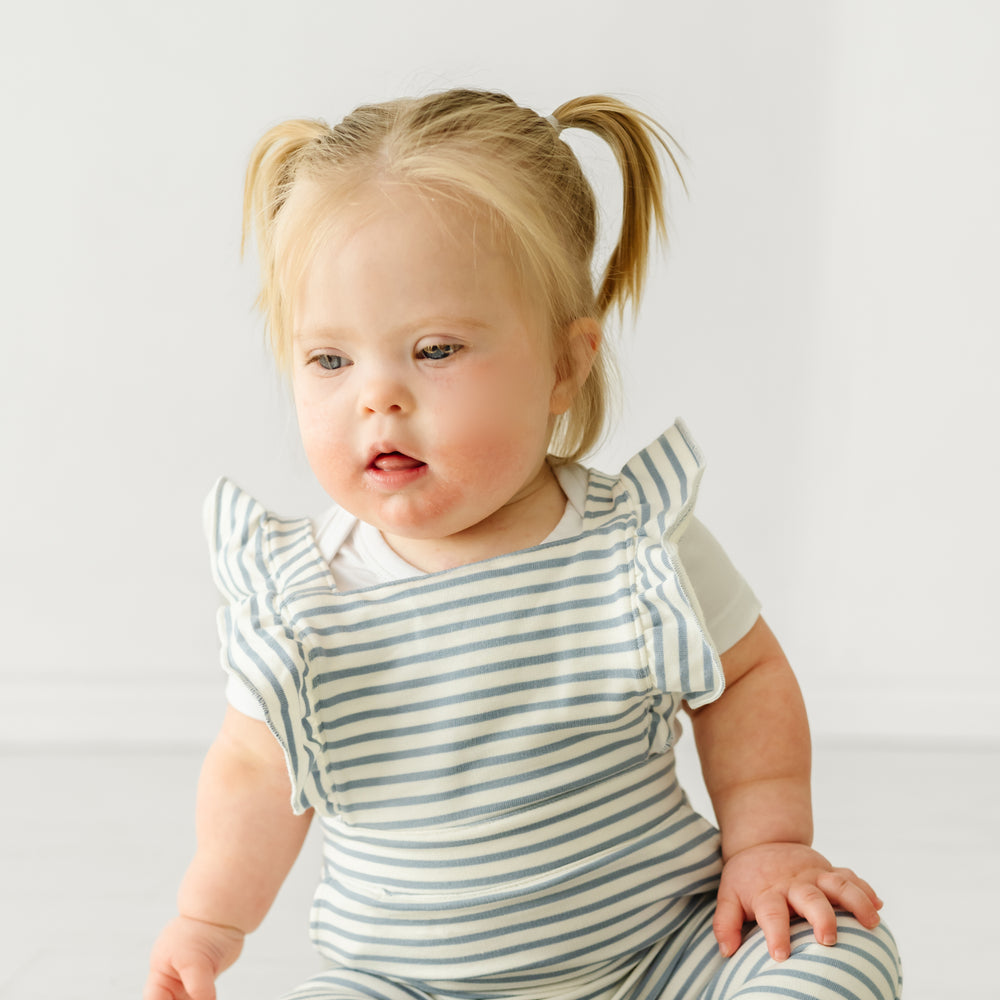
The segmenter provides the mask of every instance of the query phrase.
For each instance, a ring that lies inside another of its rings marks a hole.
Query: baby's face
[[[508,255],[493,238],[483,217],[445,199],[431,200],[406,186],[371,186],[347,221],[322,242],[305,276],[295,306],[292,383],[306,456],[322,486],[337,503],[380,530],[401,555],[425,569],[442,564],[432,554],[448,547],[452,564],[499,553],[481,547],[489,533],[508,533],[502,552],[536,542],[556,523],[540,526],[562,507],[562,497],[545,457],[553,415],[568,408],[572,390],[557,378],[550,335],[542,312],[524,298]]]

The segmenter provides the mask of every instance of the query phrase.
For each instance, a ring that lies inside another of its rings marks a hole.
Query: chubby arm
[[[720,700],[690,712],[703,774],[722,835],[723,870],[714,925],[721,951],[728,956],[739,947],[744,920],[757,920],[765,935],[772,958],[785,959],[790,951],[789,919],[793,911],[809,921],[820,942],[833,945],[836,939],[835,905],[852,912],[866,926],[875,927],[881,902],[870,886],[847,869],[835,868],[811,847],[813,832],[810,783],[811,749],[806,714],[798,683],[774,635],[760,617],[748,634],[722,656],[727,688]]]
[[[245,936],[261,923],[300,850],[313,814],[293,815],[290,804],[290,789],[282,751],[265,724],[229,708],[220,732],[206,756],[199,783],[196,814],[197,850],[180,886],[178,901],[179,915],[165,928],[153,949],[144,1000],[214,1000],[214,979],[238,958]]]

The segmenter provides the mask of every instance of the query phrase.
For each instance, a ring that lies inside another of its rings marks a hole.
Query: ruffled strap
[[[639,622],[647,660],[656,686],[662,691],[680,696],[694,708],[719,698],[724,688],[724,677],[717,652],[704,625],[696,598],[679,559],[676,545],[694,505],[703,468],[703,457],[685,425],[679,420],[658,439],[624,466],[618,483],[627,494],[636,517],[637,540],[634,567]]]
[[[311,522],[308,518],[288,519],[272,515],[255,499],[227,479],[220,478],[206,500],[204,510],[205,529],[211,550],[213,575],[221,592],[232,601],[271,586],[280,592],[311,587],[333,587],[332,577],[315,544]]]
[[[294,616],[288,609],[288,598],[293,592],[332,586],[332,579],[313,541],[311,524],[307,519],[289,520],[271,516],[258,502],[228,480],[219,481],[205,502],[205,526],[210,546],[214,579],[229,603],[218,612],[222,667],[246,686],[262,705],[268,725],[283,748],[291,782],[293,810],[300,813],[327,800],[321,786],[320,747],[312,727],[309,689],[309,657]]]

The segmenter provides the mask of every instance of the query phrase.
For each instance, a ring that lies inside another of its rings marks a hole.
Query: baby
[[[324,830],[323,870],[311,917],[312,937],[328,967],[287,995],[298,1000],[500,1000],[720,1000],[751,997],[898,998],[900,961],[871,886],[811,849],[810,743],[797,682],[751,591],[692,511],[704,460],[689,430],[679,422],[612,476],[579,465],[605,429],[610,371],[602,324],[640,298],[651,240],[664,225],[660,155],[671,141],[650,118],[609,97],[580,97],[545,118],[502,95],[460,90],[357,109],[337,126],[293,120],[270,130],[255,149],[248,172],[244,223],[255,232],[262,269],[262,300],[277,360],[291,382],[305,454],[334,507],[317,522],[276,517],[227,480],[217,485],[206,507],[215,578],[228,602],[219,617],[231,705],[203,767],[197,806],[198,849],[179,890],[179,913],[155,943],[144,1000],[205,1000],[263,917],[298,854],[314,813]],[[622,232],[596,291],[592,274],[597,209],[578,161],[559,133],[569,128],[590,131],[609,143],[624,174]],[[680,710],[688,712],[719,829],[694,812],[676,779],[673,750]]]

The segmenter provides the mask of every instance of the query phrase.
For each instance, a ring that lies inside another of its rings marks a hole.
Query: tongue
[[[377,468],[384,471],[397,471],[413,469],[425,464],[416,459],[398,452],[380,454],[375,460],[373,464]]]

